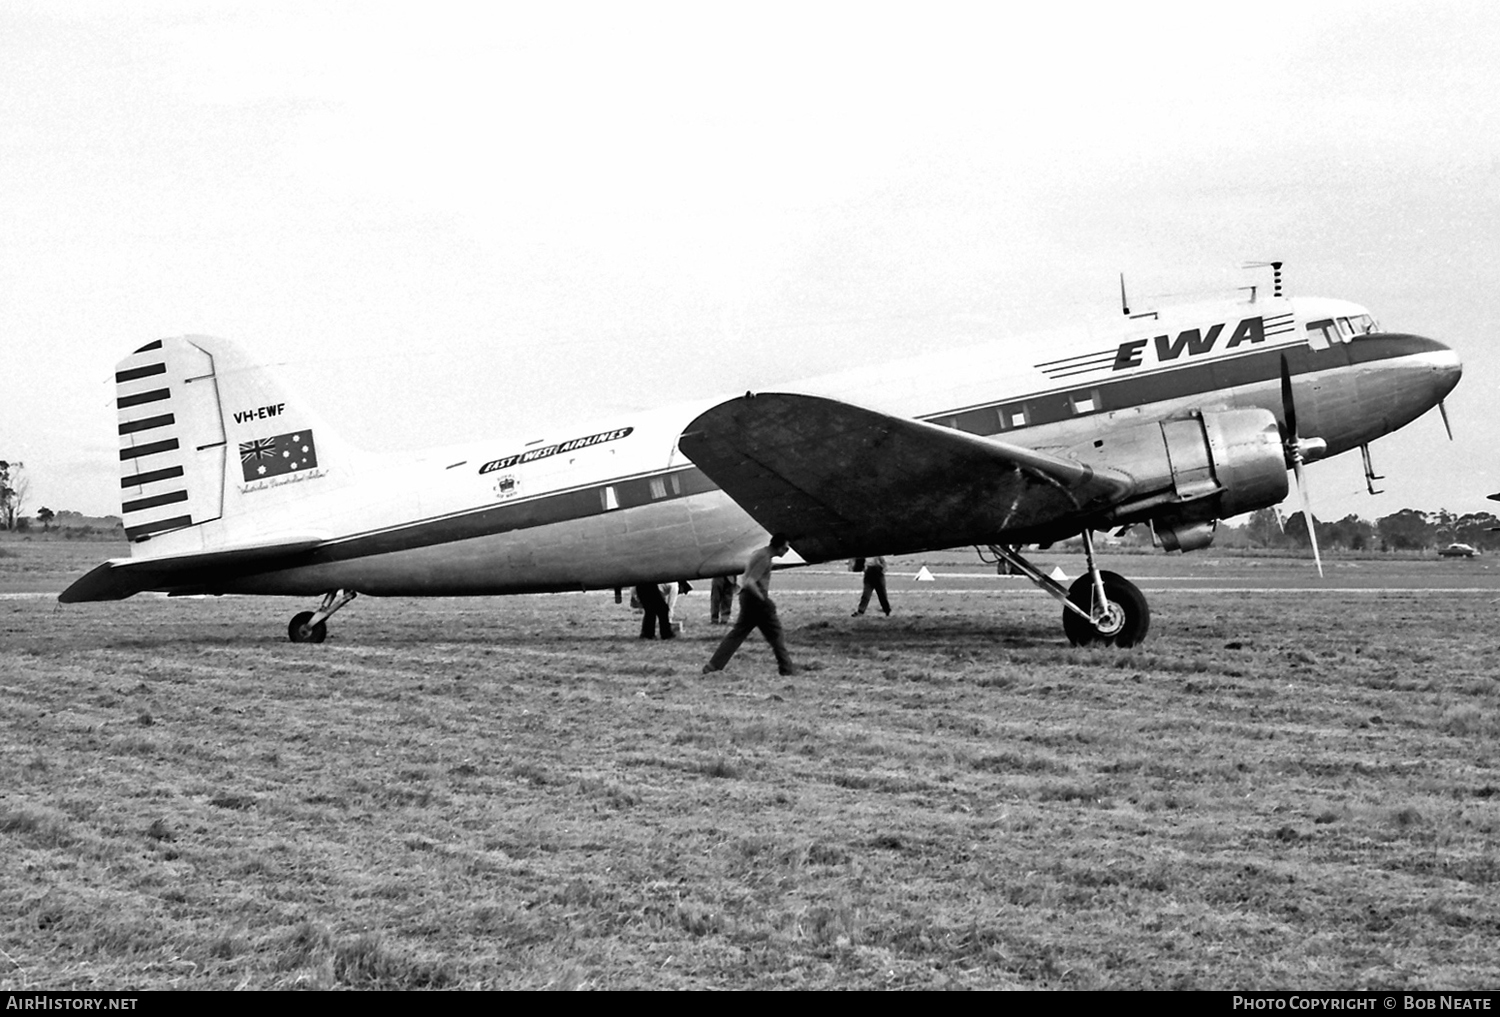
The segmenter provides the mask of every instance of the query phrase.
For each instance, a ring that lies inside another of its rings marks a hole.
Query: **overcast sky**
[[[1117,272],[1126,272],[1135,301],[1224,295],[1247,281],[1244,260],[1283,259],[1290,294],[1345,297],[1368,305],[1387,328],[1437,337],[1461,352],[1466,376],[1449,401],[1453,444],[1435,414],[1372,446],[1387,494],[1367,496],[1357,454],[1309,468],[1317,515],[1377,517],[1404,507],[1483,511],[1500,485],[1500,354],[1500,5],[1492,2],[944,4],[187,3],[0,2],[0,459],[25,461],[32,488],[25,508],[119,513],[113,364],[145,341],[195,332],[228,337],[283,368],[357,444],[392,451],[495,435],[529,436],[546,423],[792,381],[801,376],[1118,313]]]

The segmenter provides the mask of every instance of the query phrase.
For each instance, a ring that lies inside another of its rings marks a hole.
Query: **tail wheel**
[[[1135,585],[1117,574],[1109,571],[1099,571],[1107,602],[1096,610],[1094,582],[1087,573],[1074,582],[1069,590],[1068,600],[1098,621],[1091,623],[1070,610],[1063,611],[1063,626],[1070,643],[1076,646],[1103,645],[1122,647],[1134,646],[1144,639],[1149,629],[1150,613],[1145,597]]]
[[[288,635],[290,640],[295,643],[322,643],[326,639],[327,631],[325,622],[321,621],[311,627],[307,624],[313,616],[313,612],[300,612],[292,618],[288,628]]]

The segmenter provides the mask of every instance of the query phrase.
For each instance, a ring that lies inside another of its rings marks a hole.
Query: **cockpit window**
[[[1308,345],[1314,349],[1328,349],[1333,342],[1340,341],[1336,328],[1332,319],[1325,319],[1317,321],[1309,322],[1306,327]]]
[[[1308,345],[1314,349],[1326,349],[1336,343],[1349,343],[1379,330],[1378,324],[1369,313],[1317,320],[1306,323]]]

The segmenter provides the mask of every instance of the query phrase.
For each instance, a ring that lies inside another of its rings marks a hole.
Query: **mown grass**
[[[718,633],[700,621],[675,643],[639,643],[633,616],[606,594],[468,601],[358,601],[337,617],[321,647],[284,642],[290,601],[145,599],[61,609],[43,598],[0,602],[0,988],[628,988],[632,987],[1491,988],[1500,980],[1500,784],[1492,597],[1470,594],[1153,595],[1157,636],[1125,653],[1066,648],[1049,601],[979,594],[899,600],[893,619],[848,619],[847,596],[784,596],[781,604],[804,675],[780,679],[765,647],[751,641],[720,678],[697,674]]]

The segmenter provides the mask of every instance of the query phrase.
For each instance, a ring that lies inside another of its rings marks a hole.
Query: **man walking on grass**
[[[885,579],[885,559],[881,555],[864,559],[863,578],[863,592],[857,608],[852,616],[864,615],[873,594],[878,595],[879,604],[886,616],[891,614]]]
[[[785,534],[777,533],[771,536],[768,545],[755,551],[750,558],[740,583],[738,615],[711,658],[702,670],[705,675],[722,670],[753,628],[759,629],[773,650],[781,676],[796,674],[799,669],[791,660],[784,643],[782,627],[774,604],[768,593],[773,558],[783,555],[790,548]]]

